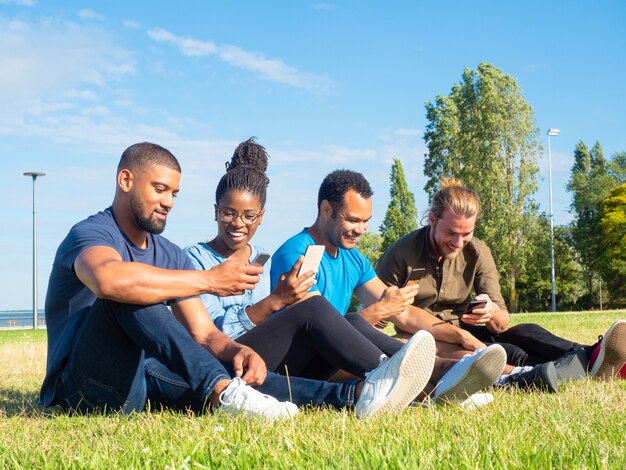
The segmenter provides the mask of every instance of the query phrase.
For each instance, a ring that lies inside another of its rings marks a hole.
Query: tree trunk
[[[509,278],[510,283],[509,292],[509,301],[508,303],[509,311],[513,313],[517,312],[517,307],[518,307],[517,303],[518,299],[517,300],[516,283],[516,276],[514,273],[510,273]]]

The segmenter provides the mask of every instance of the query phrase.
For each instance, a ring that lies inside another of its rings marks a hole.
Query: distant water
[[[10,311],[0,311],[0,329],[23,328],[33,328],[33,310],[12,310]],[[39,310],[37,315],[38,319],[38,327],[45,327],[44,310]]]

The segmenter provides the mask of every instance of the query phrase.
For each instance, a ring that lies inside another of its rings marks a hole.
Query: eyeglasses
[[[234,211],[227,209],[222,209],[218,208],[219,219],[225,223],[232,223],[235,219],[239,218],[247,226],[251,226],[256,223],[256,222],[260,216],[260,214],[253,212],[244,212],[240,214]]]

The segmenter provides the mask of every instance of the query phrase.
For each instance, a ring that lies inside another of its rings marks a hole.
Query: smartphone
[[[254,264],[262,267],[269,260],[270,256],[270,254],[263,252],[259,252],[251,262],[251,264]]]
[[[482,308],[486,305],[487,301],[483,300],[472,300],[467,307],[463,313],[464,314],[470,314],[476,308]]]
[[[426,268],[413,268],[409,266],[407,269],[407,276],[404,283],[402,287],[409,285],[419,284],[420,280],[424,276],[426,272]]]
[[[323,256],[325,249],[325,245],[309,245],[306,250],[303,262],[298,272],[298,277],[307,272],[312,270],[316,271],[318,268]]]

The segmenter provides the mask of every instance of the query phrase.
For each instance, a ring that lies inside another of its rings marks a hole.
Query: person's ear
[[[134,181],[134,177],[131,171],[127,169],[123,169],[118,173],[117,182],[119,187],[123,192],[128,193],[132,189]]]
[[[429,212],[428,219],[430,228],[433,229],[436,221],[434,214],[431,212]]]
[[[259,225],[263,224],[262,223],[265,212],[265,209],[262,209],[259,215],[258,224]]]
[[[326,218],[331,218],[333,213],[333,208],[331,204],[328,200],[322,200],[321,204],[320,205],[320,213]]]

